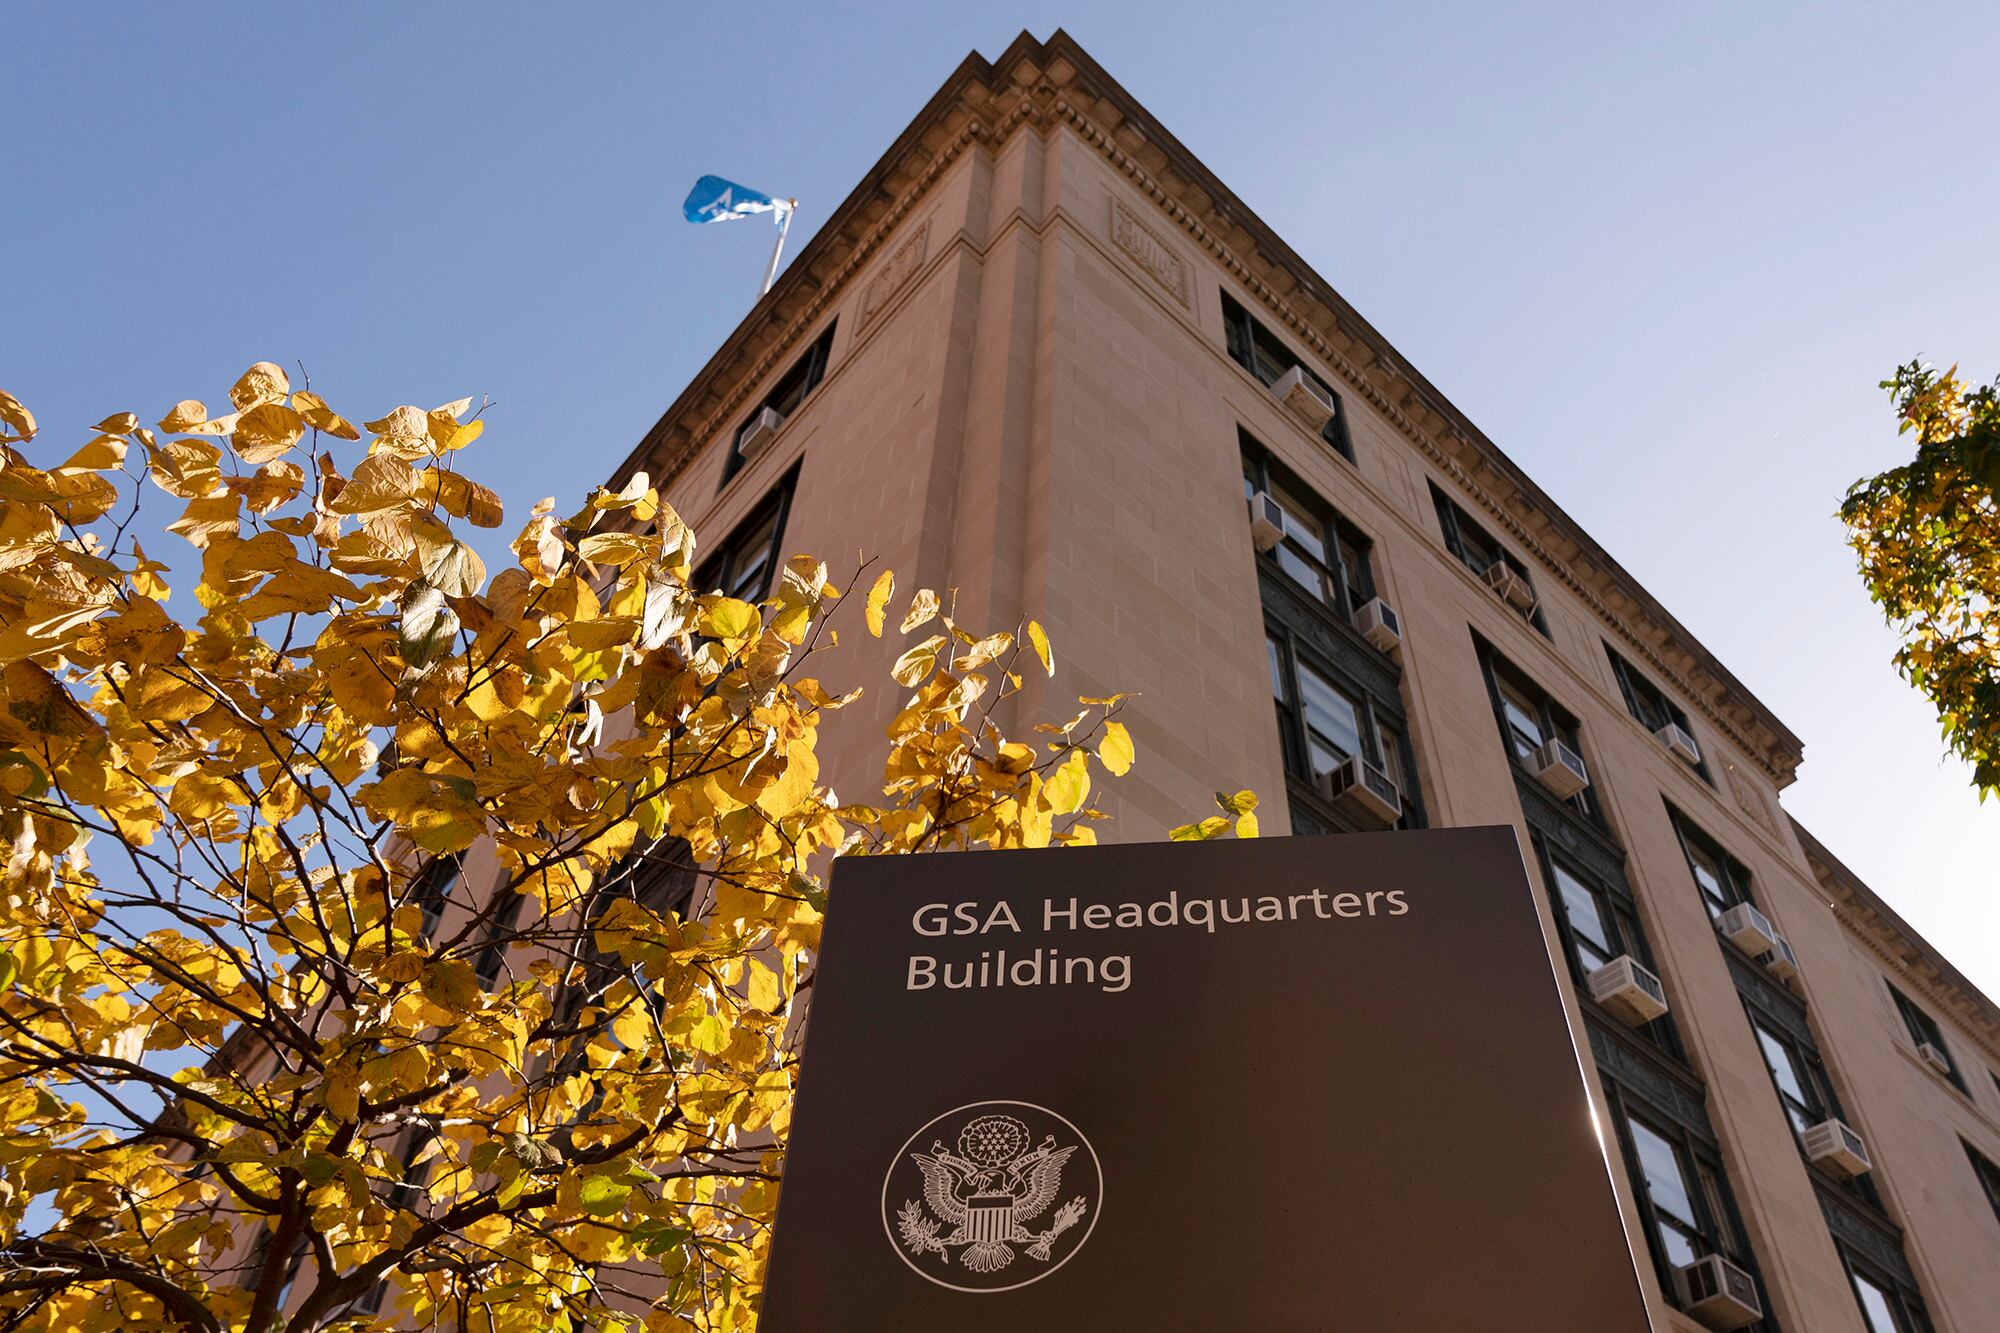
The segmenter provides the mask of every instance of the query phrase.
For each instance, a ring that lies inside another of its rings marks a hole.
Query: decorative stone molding
[[[921,268],[926,255],[929,220],[919,223],[912,235],[892,253],[880,270],[868,283],[862,294],[857,327],[864,330],[875,316],[880,313]]]
[[[1782,837],[1782,832],[1769,800],[1761,790],[1759,784],[1745,777],[1735,764],[1725,761],[1723,765],[1730,789],[1737,805],[1758,824],[1775,837]]]
[[[1887,1219],[1871,1215],[1872,1211],[1815,1178],[1812,1182],[1816,1200],[1830,1232],[1845,1247],[1867,1259],[1876,1267],[1894,1276],[1905,1286],[1913,1288],[1918,1284],[1907,1260],[1900,1229]]]
[[[1185,259],[1156,232],[1139,218],[1123,201],[1113,197],[1110,204],[1110,235],[1113,243],[1184,307],[1191,307],[1191,270]]]
[[[1707,1113],[1705,1087],[1692,1074],[1669,1066],[1663,1057],[1639,1044],[1644,1040],[1623,1027],[1586,1013],[1585,1026],[1587,1038],[1600,1075],[1636,1096],[1648,1110],[1672,1122],[1712,1149],[1720,1145]]]

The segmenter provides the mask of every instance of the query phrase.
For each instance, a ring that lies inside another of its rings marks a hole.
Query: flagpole
[[[777,236],[760,292],[760,297],[769,292],[773,283],[791,217],[796,208],[797,199],[788,199],[779,220]]]

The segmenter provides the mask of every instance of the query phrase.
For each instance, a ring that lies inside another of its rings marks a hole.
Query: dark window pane
[[[1577,877],[1559,863],[1552,863],[1552,870],[1568,923],[1577,940],[1580,953],[1586,954],[1585,967],[1599,966],[1616,956],[1616,944],[1605,920],[1597,894]]]
[[[1310,668],[1300,664],[1297,669],[1304,718],[1314,740],[1316,757],[1321,750],[1330,749],[1343,759],[1362,752],[1359,708],[1355,701]]]
[[[1656,1211],[1696,1232],[1699,1228],[1693,1200],[1678,1152],[1669,1141],[1640,1121],[1630,1119],[1629,1124],[1648,1195]]]

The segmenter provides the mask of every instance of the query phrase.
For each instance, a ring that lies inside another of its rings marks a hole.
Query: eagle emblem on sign
[[[1078,1145],[1060,1143],[1054,1134],[1045,1134],[1037,1144],[1027,1124],[1013,1115],[989,1112],[966,1121],[951,1148],[935,1137],[928,1150],[907,1153],[922,1175],[922,1199],[906,1198],[895,1218],[901,1244],[914,1256],[936,1255],[947,1264],[954,1259],[968,1274],[997,1274],[1024,1253],[1029,1260],[1046,1265],[1052,1258],[1058,1238],[1084,1220],[1089,1210],[1088,1199],[1080,1193],[1048,1212],[1063,1191],[1063,1174]]]

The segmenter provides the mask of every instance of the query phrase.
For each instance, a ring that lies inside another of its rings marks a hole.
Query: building
[[[2000,1327],[2000,1013],[1780,807],[1801,743],[1617,563],[1071,39],[1062,33],[962,63],[622,466],[648,470],[707,543],[715,584],[754,597],[784,552],[812,551],[834,567],[860,549],[895,568],[903,587],[956,588],[961,621],[984,629],[1039,618],[1064,661],[1063,693],[1127,690],[1142,762],[1117,788],[1114,836],[1145,838],[1209,810],[1212,790],[1248,786],[1264,794],[1267,832],[1512,823],[1531,852],[1549,943],[1564,967],[1656,1328],[1971,1333]],[[880,780],[864,716],[825,759],[843,792]],[[851,633],[830,679],[879,682],[897,645]],[[883,721],[896,702],[878,690],[867,715]],[[1029,693],[1030,713],[1061,706]]]

